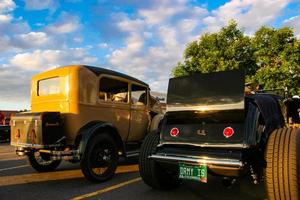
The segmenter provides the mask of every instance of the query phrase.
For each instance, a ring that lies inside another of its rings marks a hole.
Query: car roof
[[[107,69],[99,67],[83,65],[81,65],[81,66],[86,68],[93,72],[94,73],[98,76],[101,74],[105,74],[121,77],[138,83],[146,86],[148,87],[150,86],[146,83],[142,81],[128,75],[122,73]]]

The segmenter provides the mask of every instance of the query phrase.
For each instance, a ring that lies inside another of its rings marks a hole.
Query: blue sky
[[[182,58],[182,54],[186,44],[198,38],[204,33],[217,31],[231,19],[235,19],[246,34],[251,35],[261,26],[265,25],[277,28],[285,26],[293,27],[296,36],[300,38],[300,0],[234,0],[230,1],[168,0],[85,0],[0,0],[0,89],[0,109],[30,109],[30,79],[32,75],[55,67],[70,64],[86,64],[104,67],[126,73],[148,82],[153,91],[166,92],[167,84],[172,69]]]

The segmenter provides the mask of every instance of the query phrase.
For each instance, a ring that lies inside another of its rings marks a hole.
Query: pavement
[[[137,162],[138,158],[136,157],[121,160],[115,176],[110,180],[106,182],[98,184],[94,184],[87,181],[83,176],[80,169],[79,164],[72,164],[64,161],[55,172],[38,173],[27,164],[26,157],[19,157],[15,155],[13,147],[6,143],[0,144],[0,200],[12,199],[21,200],[29,200],[42,199],[46,200],[61,199],[86,199],[109,200],[121,199],[136,200],[175,200],[179,199],[194,200],[218,200],[216,199],[229,200],[240,199],[247,200],[264,199],[264,187],[263,183],[257,185],[253,185],[250,178],[246,177],[238,181],[230,188],[226,188],[222,186],[220,177],[208,176],[208,184],[192,181],[184,181],[180,187],[173,190],[165,191],[161,191],[155,190],[147,186],[141,179],[139,175]]]

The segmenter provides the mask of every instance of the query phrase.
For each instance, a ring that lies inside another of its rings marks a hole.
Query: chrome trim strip
[[[149,158],[157,160],[175,161],[178,162],[186,162],[198,164],[217,165],[225,166],[238,167],[243,167],[244,165],[242,161],[235,159],[229,159],[213,158],[205,157],[187,156],[183,156],[165,155],[155,154],[150,156],[149,157]]]
[[[158,144],[158,147],[160,147],[164,145],[170,145],[168,144],[175,145],[186,145],[200,147],[207,147],[224,148],[249,148],[249,145],[240,143],[241,144],[230,144],[222,143],[214,144],[206,143],[198,144],[186,142],[162,142]]]
[[[167,112],[180,111],[196,111],[205,112],[213,110],[219,110],[217,111],[224,110],[243,109],[244,109],[244,100],[242,100],[242,101],[234,103],[227,103],[214,105],[192,104],[179,104],[175,105],[170,104],[166,106],[166,110]]]
[[[59,147],[63,145],[59,144],[49,145],[45,145],[35,144],[25,143],[11,142],[10,145],[12,146],[19,147],[30,148],[28,147],[35,148],[39,148],[54,147]]]

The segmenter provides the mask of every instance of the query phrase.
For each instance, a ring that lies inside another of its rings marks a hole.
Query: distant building
[[[167,95],[163,93],[151,91],[152,92],[150,92],[153,97],[154,97],[162,103],[166,103]]]
[[[151,91],[152,92],[150,92],[152,96],[158,100],[159,100],[160,103],[163,110],[166,110],[166,105],[167,95],[163,93]]]
[[[14,110],[0,110],[0,125],[9,125],[9,123],[11,115],[12,115],[19,112],[20,111]]]

